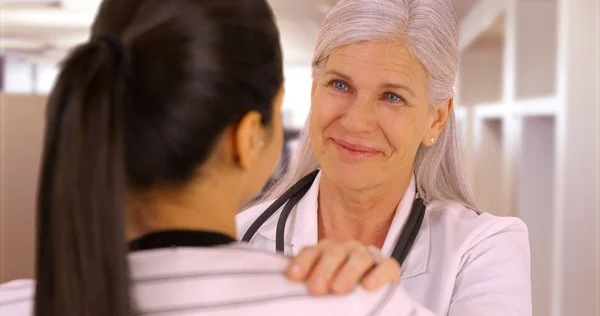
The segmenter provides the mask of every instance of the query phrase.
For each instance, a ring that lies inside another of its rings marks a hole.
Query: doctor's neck
[[[394,218],[396,210],[410,183],[411,173],[407,172],[405,176],[398,177],[387,183],[371,188],[359,190],[347,188],[337,181],[330,179],[323,173],[320,182],[318,202],[318,229],[319,239],[328,239],[339,241],[357,240],[365,244],[382,247]]]
[[[215,171],[202,172],[200,176],[183,187],[177,188],[158,186],[142,193],[131,193],[127,202],[126,237],[129,241],[154,232],[173,230],[186,230],[214,232],[224,234],[236,239],[235,216],[240,206],[236,197],[236,181],[235,177],[225,175]]]

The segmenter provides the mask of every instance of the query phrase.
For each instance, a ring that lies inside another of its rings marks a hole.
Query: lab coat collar
[[[309,190],[299,202],[289,217],[286,225],[284,241],[287,249],[291,249],[291,255],[296,255],[303,247],[315,245],[318,241],[318,226],[317,217],[319,188],[321,176],[321,172],[319,172]],[[418,275],[426,271],[427,263],[429,256],[430,234],[427,216],[426,216],[413,246],[402,267],[402,279]],[[390,256],[392,252],[400,233],[406,222],[416,195],[416,181],[413,174],[410,183],[398,206],[388,234],[381,250],[386,256]],[[281,212],[280,208],[256,233],[275,243],[277,222]]]
[[[310,188],[304,196],[298,203],[290,214],[286,223],[285,231],[284,242],[287,247],[291,247],[292,251],[292,255],[298,254],[300,250],[306,246],[315,245],[318,241],[318,226],[317,221],[318,199],[318,195],[321,173],[319,172]],[[276,233],[277,223],[283,207],[281,207],[278,211],[269,218],[258,230],[257,234],[273,242],[276,240]]]
[[[418,275],[426,271],[427,263],[429,256],[430,235],[428,219],[426,214],[416,239],[411,250],[406,258],[402,267],[402,279],[404,279]],[[396,210],[396,212],[386,239],[382,248],[382,252],[387,256],[391,256],[393,250],[407,221],[411,211],[413,203],[416,197],[416,179],[413,173],[409,185]]]

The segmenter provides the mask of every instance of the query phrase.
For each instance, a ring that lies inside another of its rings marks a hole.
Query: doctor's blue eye
[[[386,101],[395,102],[403,101],[403,99],[399,96],[395,94],[391,93],[387,93],[385,96],[385,99]]]
[[[335,89],[342,91],[346,91],[348,90],[348,86],[344,83],[340,81],[333,81],[332,84]]]

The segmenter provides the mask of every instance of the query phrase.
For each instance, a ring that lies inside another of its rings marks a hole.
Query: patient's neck
[[[337,184],[324,176],[321,178],[318,203],[318,223],[319,239],[328,239],[338,241],[344,241],[355,240],[367,245],[372,245],[382,248],[394,217],[397,207],[410,183],[410,174],[404,178],[366,190],[351,190]]]
[[[234,184],[225,177],[218,179],[203,177],[201,181],[190,184],[185,189],[161,188],[155,188],[144,193],[138,194],[131,198],[128,204],[128,211],[126,233],[127,240],[132,240],[153,232],[169,230],[188,230],[218,232],[236,239],[235,216],[239,207]]]

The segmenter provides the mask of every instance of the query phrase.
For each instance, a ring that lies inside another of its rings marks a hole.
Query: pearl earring
[[[259,148],[262,148],[264,146],[264,142],[261,140],[259,140],[257,144]]]
[[[436,142],[435,138],[431,138],[431,143],[434,144],[435,144],[435,140]]]

